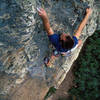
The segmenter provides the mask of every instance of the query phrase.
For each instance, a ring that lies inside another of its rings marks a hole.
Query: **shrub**
[[[56,88],[54,87],[55,86],[51,87],[44,98],[44,100],[45,100],[49,97],[56,92]]]
[[[77,99],[78,100],[100,100],[100,61],[99,63],[100,59],[100,31],[96,31],[92,37],[90,37],[86,43],[88,43],[82,52],[82,53],[79,58],[77,62],[78,69],[77,70],[76,69],[74,73],[75,75],[75,81],[74,79],[75,86],[70,89],[69,91],[71,94],[72,95],[76,97]]]

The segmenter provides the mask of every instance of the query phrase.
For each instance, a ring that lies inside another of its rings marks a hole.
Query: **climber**
[[[91,8],[87,8],[86,10],[86,14],[84,18],[80,24],[78,28],[75,32],[75,33],[72,37],[68,34],[64,33],[60,34],[61,35],[54,33],[54,32],[52,28],[51,29],[49,21],[46,11],[42,8],[38,8],[37,11],[38,9],[38,13],[42,20],[46,31],[50,41],[54,46],[56,48],[57,52],[53,53],[53,54],[48,61],[48,59],[45,59],[45,63],[47,67],[48,66],[50,65],[50,60],[56,59],[54,58],[59,54],[63,55],[63,56],[69,53],[67,52],[70,51],[70,50],[78,45],[78,47],[81,43],[81,40],[79,40],[80,35],[88,20],[90,15],[91,15],[92,11],[92,10]]]

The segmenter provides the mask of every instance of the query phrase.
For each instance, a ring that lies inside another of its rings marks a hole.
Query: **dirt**
[[[15,92],[13,92],[13,94],[9,96],[10,97],[6,100],[43,100],[43,99],[46,94],[48,90],[48,88],[43,80],[42,79],[40,83],[40,80],[36,79],[29,79],[27,80],[19,87],[17,87]]]
[[[75,67],[76,63],[74,63],[70,70],[67,74],[66,77],[60,86],[59,89],[58,88],[55,94],[52,94],[54,95],[50,97],[49,100],[60,100],[65,99],[63,100],[68,100],[69,95],[70,96],[68,92],[69,89],[73,86],[73,82],[74,78],[73,69],[75,69]]]

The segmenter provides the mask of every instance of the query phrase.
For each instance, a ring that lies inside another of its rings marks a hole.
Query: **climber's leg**
[[[53,53],[50,58],[46,57],[44,58],[44,62],[47,67],[52,67],[53,64],[56,58],[57,57],[61,54],[56,50],[54,50]]]
[[[45,65],[48,67],[52,67],[54,61],[56,57],[57,56],[51,55],[50,59],[49,57],[45,57],[44,60]]]

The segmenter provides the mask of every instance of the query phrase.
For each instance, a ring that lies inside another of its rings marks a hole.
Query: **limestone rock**
[[[2,99],[9,98],[13,100],[14,97],[18,98],[14,100],[24,100],[26,99],[24,98],[20,98],[19,94],[18,94],[21,88],[16,89],[16,87],[23,87],[22,92],[24,97],[26,95],[23,93],[29,94],[29,99],[25,100],[33,100],[33,96],[31,96],[33,92],[33,91],[37,91],[36,94],[37,98],[40,97],[45,85],[45,91],[47,91],[49,87],[54,86],[58,88],[61,83],[64,79],[71,66],[75,60],[76,60],[81,49],[83,45],[83,44],[73,52],[72,51],[71,56],[67,57],[63,57],[61,56],[56,59],[55,63],[53,68],[46,68],[43,62],[44,57],[51,54],[52,50],[51,45],[45,32],[43,27],[42,22],[36,10],[36,7],[40,7],[40,6],[44,7],[48,14],[50,20],[51,26],[55,32],[59,34],[59,33],[64,32],[69,33],[73,35],[75,30],[79,27],[78,26],[84,17],[85,15],[85,10],[89,5],[93,10],[93,12],[90,18],[81,35],[80,39],[82,39],[84,43],[87,38],[93,34],[96,29],[97,25],[97,17],[98,13],[96,8],[94,5],[94,0],[52,0],[19,0],[0,0],[0,71],[2,74],[0,77],[0,99]],[[29,83],[25,82],[29,80],[31,80],[32,84],[27,84]],[[31,92],[26,92],[28,87],[30,91]],[[43,100],[39,98],[34,100]],[[39,82],[36,86],[35,82]],[[33,84],[33,87],[37,86],[35,87],[37,88],[31,88]],[[5,84],[2,84],[6,82],[7,81],[9,81]],[[39,94],[40,89],[41,89],[41,93]],[[22,85],[25,84],[25,87]],[[7,78],[2,78],[5,77]]]
[[[97,8],[98,14],[98,18],[97,23],[98,21],[97,30],[100,30],[100,1],[98,0],[95,1],[95,5]]]

